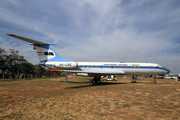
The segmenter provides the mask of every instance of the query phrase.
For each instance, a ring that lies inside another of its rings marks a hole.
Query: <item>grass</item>
[[[130,105],[129,104],[126,104],[122,105],[122,107],[130,107]]]
[[[180,82],[177,83],[173,80],[156,80],[159,82],[156,84],[152,84],[153,79],[142,79],[140,84],[137,80],[137,83],[130,83],[131,79],[118,79],[118,81],[106,81],[101,85],[97,85],[93,86],[89,81],[90,78],[82,77],[68,78],[68,83],[64,83],[65,77],[59,78],[39,79],[27,80],[5,81],[0,81],[0,119],[67,119],[180,119]]]

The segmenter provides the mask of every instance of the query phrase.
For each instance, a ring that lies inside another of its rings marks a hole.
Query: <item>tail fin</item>
[[[12,34],[6,34],[9,36],[17,38],[27,42],[30,42],[30,45],[33,45],[36,50],[41,64],[47,62],[76,62],[71,60],[65,59],[61,57],[54,51],[50,45],[55,45],[54,43],[42,42],[35,40],[19,36]]]

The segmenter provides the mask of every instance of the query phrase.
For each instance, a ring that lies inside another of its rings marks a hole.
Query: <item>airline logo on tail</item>
[[[44,56],[42,55],[47,56],[48,59],[51,59],[55,57],[55,55],[53,51],[52,50],[52,53],[50,49],[48,52],[37,52],[38,56]],[[51,52],[49,52],[49,51],[50,51]]]
[[[54,53],[52,52],[44,52],[45,55],[54,56]]]
[[[55,53],[51,50],[48,50],[48,52],[37,52],[38,56],[43,56],[43,55],[47,57],[49,58],[47,59],[51,59],[55,57]]]

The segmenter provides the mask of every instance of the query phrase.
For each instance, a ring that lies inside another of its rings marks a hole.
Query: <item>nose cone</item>
[[[171,71],[169,69],[165,68],[163,68],[164,72],[164,74],[169,74]]]
[[[168,75],[171,71],[169,69],[165,68],[165,69]]]
[[[171,72],[168,68],[167,70],[167,74],[169,74]]]

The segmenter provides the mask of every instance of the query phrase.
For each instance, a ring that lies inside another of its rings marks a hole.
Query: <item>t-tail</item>
[[[45,64],[47,62],[74,62],[76,61],[70,60],[63,58],[56,53],[50,45],[55,45],[54,43],[42,42],[35,40],[19,36],[12,34],[6,34],[9,36],[25,41],[30,43],[30,45],[33,45],[35,50],[36,50],[38,55],[39,59],[41,65]]]

